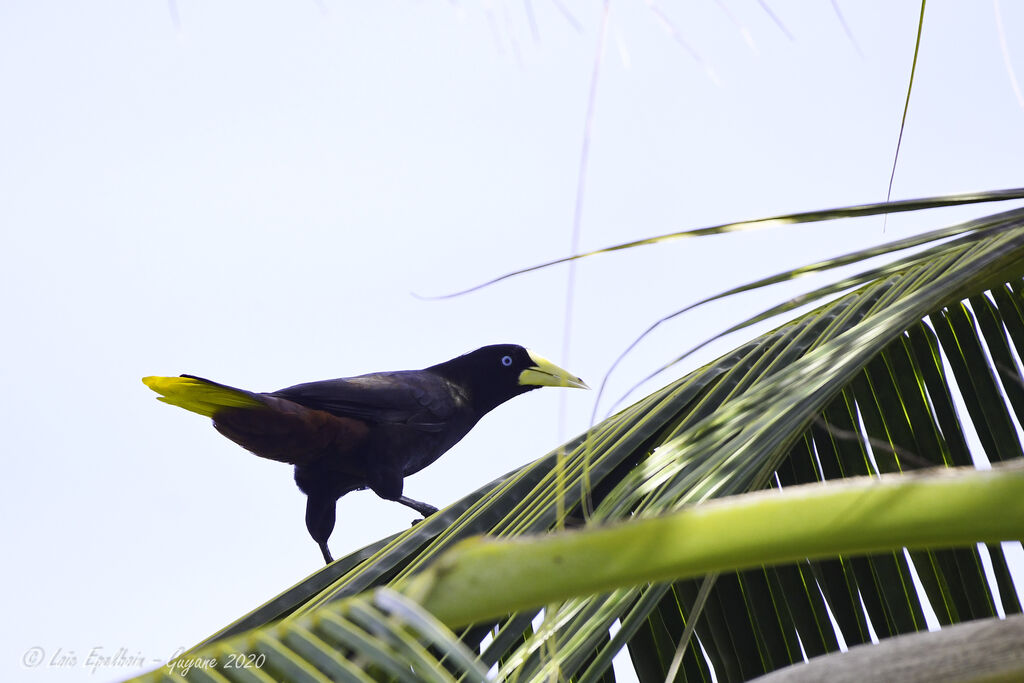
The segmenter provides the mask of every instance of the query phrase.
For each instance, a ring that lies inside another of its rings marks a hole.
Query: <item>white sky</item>
[[[5,330],[0,344],[5,463],[1,503],[8,615],[0,629],[0,679],[32,681],[118,681],[133,669],[85,666],[90,650],[166,660],[320,568],[320,553],[303,526],[304,499],[286,466],[253,457],[218,435],[203,418],[160,404],[139,380],[143,375],[191,373],[254,390],[271,390],[303,381],[433,364],[489,342],[521,342],[596,384],[617,354],[654,319],[707,294],[809,261],[1005,207],[985,207],[890,219],[884,235],[879,219],[676,243],[593,259],[579,265],[570,353],[562,354],[566,270],[539,272],[453,301],[423,302],[409,293],[441,294],[568,252],[587,102],[600,24],[600,3],[533,1],[453,2],[177,3],[178,28],[168,2],[7,2],[0,5],[0,273]],[[792,40],[753,2],[616,2],[599,80],[582,217],[583,249],[691,227],[884,199],[907,85],[919,9],[917,2],[839,2],[859,49],[848,39],[830,3],[768,1]],[[893,192],[894,199],[1024,185],[1024,111],[1015,96],[1000,47],[992,4],[932,1],[928,6],[918,71]],[[435,465],[405,482],[408,496],[443,506],[586,428],[594,395],[572,392],[561,428],[559,391],[545,389],[501,407]],[[790,288],[709,308],[666,327],[621,368],[612,395],[666,359],[795,289]],[[331,546],[336,558],[408,525],[414,513],[363,491],[341,499]],[[1007,2],[1000,7],[1013,66],[1024,77],[1024,4]],[[33,646],[46,653],[43,666],[26,670],[21,658]],[[663,13],[700,58],[697,62],[660,20]],[[48,665],[60,653],[77,660],[66,668]]]

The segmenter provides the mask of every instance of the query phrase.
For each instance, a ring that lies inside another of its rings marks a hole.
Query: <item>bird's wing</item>
[[[325,411],[334,415],[358,419],[373,423],[404,424],[425,431],[442,431],[448,418],[456,411],[458,399],[449,383],[438,376],[420,371],[404,371],[381,373],[301,384],[270,393],[270,396],[284,398],[309,408]]]

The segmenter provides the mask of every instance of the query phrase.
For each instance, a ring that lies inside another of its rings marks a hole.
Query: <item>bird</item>
[[[484,415],[515,396],[546,386],[590,389],[582,380],[539,355],[517,344],[489,345],[421,370],[389,371],[299,384],[268,393],[251,392],[187,374],[176,377],[148,376],[141,381],[158,394],[158,400],[210,418],[216,431],[257,456],[294,465],[294,479],[307,498],[305,521],[308,532],[319,547],[327,565],[334,561],[327,543],[335,527],[337,501],[349,492],[368,488],[382,499],[398,502],[427,517],[438,511],[434,506],[403,496],[404,478],[427,467],[462,439]]]

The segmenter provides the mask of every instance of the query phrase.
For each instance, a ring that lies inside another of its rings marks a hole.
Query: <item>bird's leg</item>
[[[367,473],[367,485],[380,497],[386,500],[398,502],[416,511],[425,518],[437,512],[437,508],[428,504],[414,500],[403,495],[403,476],[399,470],[388,468],[380,468]]]
[[[317,543],[323,555],[326,564],[330,564],[333,560],[327,542],[333,530],[335,523],[336,500],[329,496],[325,497],[316,495],[309,495],[307,499],[306,516],[305,514],[307,529],[311,536]]]
[[[421,514],[425,518],[437,512],[437,508],[425,503],[414,500],[405,496],[400,496],[397,501],[402,504],[413,509]]]

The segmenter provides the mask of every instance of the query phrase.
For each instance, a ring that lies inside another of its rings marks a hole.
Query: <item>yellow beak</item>
[[[518,383],[522,385],[565,387],[591,389],[588,385],[579,378],[573,375],[544,358],[531,351],[527,351],[534,365],[524,370],[519,374]]]

